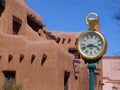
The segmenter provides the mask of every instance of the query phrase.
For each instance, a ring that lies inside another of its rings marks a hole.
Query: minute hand
[[[91,50],[94,46],[97,50],[100,50],[99,47],[96,46],[92,44],[88,44],[90,45],[85,46],[91,48]]]

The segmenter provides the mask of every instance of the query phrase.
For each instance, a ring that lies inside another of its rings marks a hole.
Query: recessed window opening
[[[68,80],[69,82],[70,72],[65,71],[64,74],[64,90],[68,90],[69,89],[68,85],[69,84]]]
[[[118,90],[118,88],[114,86],[113,85],[112,90]]]
[[[68,45],[71,41],[71,40],[69,37],[68,41]]]
[[[75,40],[75,45],[77,45],[77,41],[78,39]]]
[[[65,41],[65,38],[63,38],[62,43],[63,45]]]
[[[3,12],[5,8],[5,0],[0,0],[0,17]]]
[[[17,35],[21,27],[22,21],[16,17],[14,15],[13,18],[13,35]]]
[[[80,56],[77,50],[78,49],[72,48],[71,48],[67,51],[70,53],[74,55],[75,59],[80,59]]]
[[[59,37],[57,37],[56,42],[59,43],[60,43],[61,38]]]
[[[17,71],[3,71],[5,81],[4,85],[4,89],[7,90],[8,90],[9,87],[13,87],[14,83],[15,85],[16,72]]]

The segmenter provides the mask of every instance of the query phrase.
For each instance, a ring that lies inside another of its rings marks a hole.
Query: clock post
[[[95,63],[88,63],[89,75],[89,90],[94,90],[94,71],[96,67]]]
[[[99,32],[96,29],[95,31],[95,27],[94,29],[95,25],[99,23],[98,15],[96,13],[92,12],[88,14],[85,19],[86,24],[89,25],[89,30],[85,32],[84,32],[78,37],[77,46],[78,51],[80,55],[88,65],[87,67],[89,70],[89,90],[94,90],[94,71],[96,67],[96,65],[101,59],[101,58],[104,54],[106,52],[107,44],[105,37]],[[94,16],[94,18],[90,18],[90,16]]]

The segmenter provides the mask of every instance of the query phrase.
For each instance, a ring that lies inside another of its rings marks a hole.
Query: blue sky
[[[105,55],[109,55],[112,56],[117,53],[120,52],[119,46],[120,42],[120,32],[119,27],[117,23],[112,17],[117,10],[118,9],[116,9],[112,7],[120,6],[119,3],[115,3],[112,1],[118,1],[116,0],[25,0],[26,4],[42,17],[42,20],[44,24],[45,24],[48,29],[49,30],[54,31],[71,32],[79,32],[83,31],[88,30],[88,26],[85,24],[84,19],[87,13],[88,14],[90,12],[96,12],[99,16],[100,22],[100,26],[101,32],[106,38],[108,43],[108,47],[107,51]]]

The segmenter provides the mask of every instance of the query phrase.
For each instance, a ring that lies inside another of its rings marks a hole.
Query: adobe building
[[[1,90],[3,89],[6,90],[5,85],[10,81],[17,84],[22,84],[24,90],[88,90],[89,88],[89,72],[87,68],[87,64],[80,57],[77,51],[76,47],[76,43],[77,39],[80,34],[80,32],[76,33],[72,32],[71,33],[67,32],[52,32],[46,28],[46,27],[42,21],[41,17],[32,10],[25,4],[24,0],[0,0],[0,84]],[[102,68],[102,61],[100,61],[97,65],[97,67],[95,71],[95,90],[102,90],[103,82],[102,84],[103,79]],[[99,24],[94,27],[99,31]]]
[[[110,56],[112,57],[108,56],[105,56],[103,59],[103,90],[120,90],[120,56]]]

